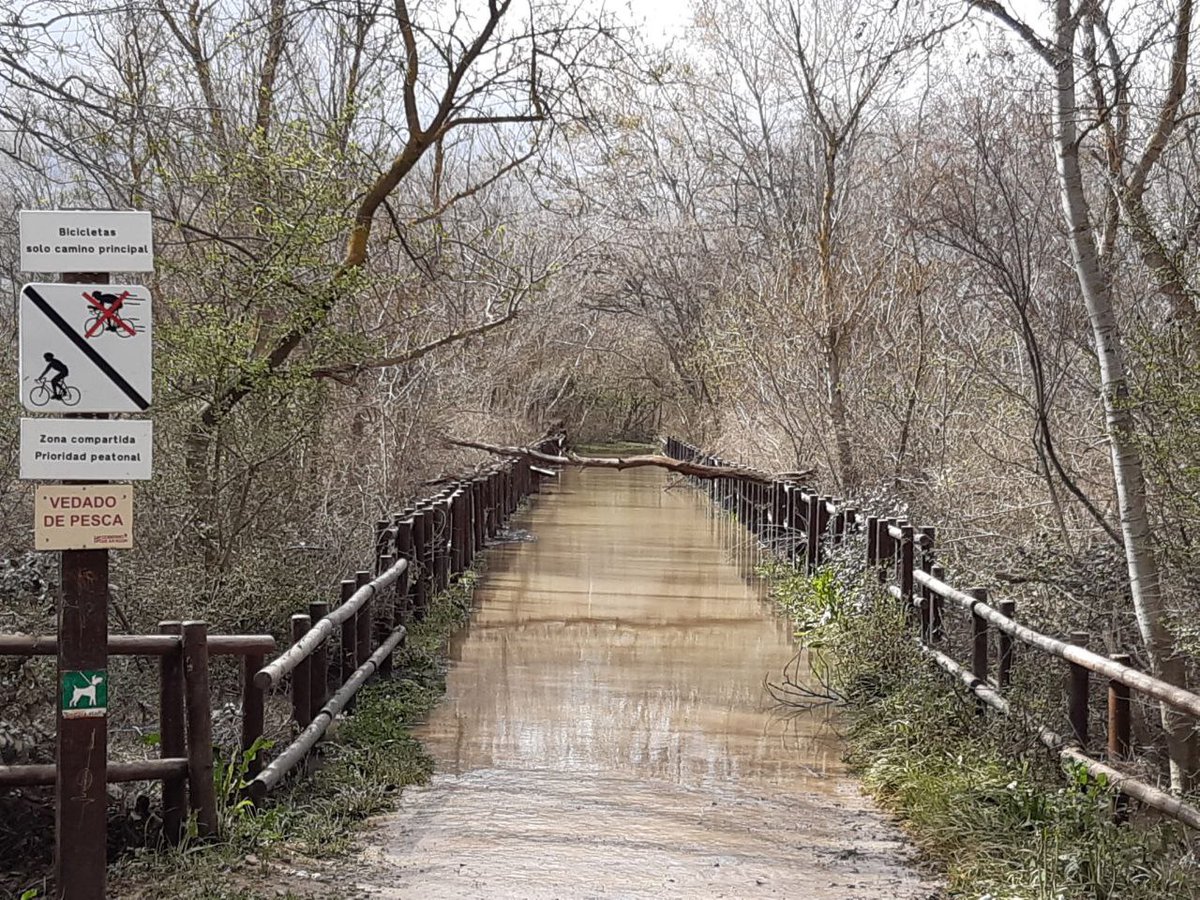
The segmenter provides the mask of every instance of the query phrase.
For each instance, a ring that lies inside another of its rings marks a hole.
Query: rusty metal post
[[[323,708],[328,698],[329,682],[329,637],[319,644],[310,657],[309,679],[310,683],[310,707],[313,718]],[[330,608],[327,601],[312,601],[309,605],[309,616],[313,623],[319,622],[329,614]]]
[[[185,758],[187,753],[184,696],[184,681],[182,644],[179,649],[160,657],[159,737],[160,758]],[[183,835],[183,826],[187,816],[186,777],[173,776],[164,779],[162,789],[162,827],[164,839],[170,844],[177,844]],[[180,637],[181,621],[164,621],[159,623],[159,633]]]
[[[198,836],[202,838],[218,835],[219,823],[214,778],[214,765],[206,622],[184,621],[181,626],[187,724],[188,783],[191,810],[195,815]]]
[[[997,681],[998,687],[1002,689],[1010,686],[1014,644],[1012,636],[1006,632],[998,631],[998,660]],[[1006,599],[999,602],[997,606],[999,612],[1010,619],[1015,619],[1016,611],[1016,602],[1012,599]]]
[[[306,657],[298,663],[292,673],[291,686],[292,717],[301,731],[311,723],[311,701],[310,658]],[[291,640],[293,644],[298,643],[311,628],[311,620],[307,614],[293,614],[291,618]]]
[[[1069,662],[1069,679],[1068,714],[1072,734],[1081,748],[1087,749],[1089,734],[1089,716],[1088,704],[1090,689],[1090,673],[1088,669],[1077,664]],[[1091,640],[1088,632],[1074,631],[1070,633],[1070,643],[1086,648]]]
[[[244,753],[250,751],[256,742],[263,736],[265,725],[264,695],[262,690],[254,684],[254,676],[264,663],[264,655],[260,653],[251,653],[244,656],[241,661],[242,695],[242,711],[241,748]],[[247,778],[253,779],[261,770],[262,766],[261,753],[257,753],[247,763]]]
[[[972,675],[983,684],[988,684],[989,652],[989,632],[987,620],[978,614],[972,608]],[[987,590],[982,588],[972,588],[965,591],[976,600],[987,603]],[[977,699],[977,711],[980,716],[984,714],[986,707],[982,700]]]

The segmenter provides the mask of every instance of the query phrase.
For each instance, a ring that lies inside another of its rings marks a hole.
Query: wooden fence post
[[[415,564],[413,548],[413,525],[411,519],[404,519],[398,523],[396,537],[396,550],[398,558],[407,560],[408,564],[397,585],[397,589],[401,611],[401,620],[406,623],[412,615],[412,595],[413,575]]]
[[[368,661],[372,653],[372,643],[374,608],[374,597],[368,597],[359,610],[357,615],[356,656],[356,669]],[[355,591],[368,585],[372,579],[371,572],[360,569],[356,574]]]
[[[906,622],[912,623],[916,617],[916,610],[914,606],[914,576],[915,560],[914,527],[906,522],[901,527],[902,536],[900,540],[899,568],[898,575],[901,599],[904,609]]]
[[[943,610],[944,598],[938,593],[932,591],[931,604],[931,642],[939,645],[945,637],[943,618]],[[935,564],[930,569],[931,577],[944,583],[945,577],[945,571],[943,566]]]
[[[989,632],[987,620],[975,612],[972,607],[972,675],[982,683],[986,685],[988,681],[989,655]],[[987,590],[982,588],[972,588],[965,591],[976,600],[987,603]],[[986,706],[982,700],[977,698],[977,713],[981,715],[985,714]]]
[[[1111,763],[1126,759],[1131,755],[1131,691],[1128,686],[1115,680],[1110,680],[1108,686],[1108,757]],[[1128,798],[1123,794],[1118,792],[1114,798],[1114,819],[1120,823],[1128,818]],[[1112,661],[1125,666],[1132,666],[1132,657],[1128,654],[1115,654],[1110,657]]]
[[[183,655],[181,642],[179,649],[160,657],[159,730],[160,758],[184,758],[187,754],[185,716]],[[187,814],[186,776],[164,778],[162,790],[162,824],[164,838],[170,844],[177,844],[183,836],[183,827]],[[164,621],[159,623],[159,633],[181,637],[181,621]]]
[[[310,687],[310,706],[312,718],[323,708],[328,698],[329,682],[329,638],[325,638],[311,654],[309,675]],[[327,601],[312,601],[309,605],[309,617],[314,624],[328,616],[330,609]]]
[[[1126,685],[1115,680],[1109,680],[1108,705],[1108,752],[1110,759],[1119,760],[1128,758],[1131,751],[1131,689]],[[1112,661],[1127,667],[1132,666],[1132,657],[1128,654],[1115,654],[1111,656]]]
[[[878,533],[878,528],[879,518],[876,516],[868,516],[866,520],[866,562],[869,569],[878,566],[879,562]]]
[[[1072,734],[1082,750],[1087,748],[1089,735],[1089,716],[1088,704],[1090,689],[1090,673],[1085,667],[1069,662],[1069,686],[1068,713]],[[1088,632],[1072,631],[1069,637],[1070,643],[1086,648],[1091,640]]]
[[[936,529],[932,526],[921,526],[920,530],[921,538],[921,551],[919,559],[920,570],[927,575],[931,575],[934,563],[936,536]],[[921,624],[920,636],[922,641],[930,644],[933,639],[933,593],[927,586],[922,586],[920,594],[921,600],[920,614]]]
[[[398,608],[398,595],[396,585],[392,585],[389,603],[380,595],[381,604],[385,607],[377,611],[377,622],[375,644],[382,645],[401,621]],[[389,654],[379,663],[378,672],[385,677],[391,675],[393,668],[393,654]],[[389,552],[380,558],[383,571],[390,569],[393,564],[393,558]]]
[[[411,554],[410,561],[413,569],[410,581],[412,590],[414,619],[419,622],[424,618],[429,603],[425,543],[427,517],[424,507],[417,507],[412,515],[411,538]]]
[[[340,647],[340,673],[339,684],[344,685],[350,678],[357,667],[357,623],[355,615],[351,615],[341,624]],[[346,579],[340,582],[340,598],[343,605],[349,601],[356,588],[356,582],[352,579]],[[352,710],[355,698],[351,697],[346,706],[347,711]]]
[[[219,823],[214,778],[214,766],[206,623],[198,621],[186,621],[181,624],[182,650],[184,667],[187,734],[188,778],[190,805],[195,814],[198,836],[202,838],[218,835]]]
[[[254,675],[264,664],[264,653],[249,653],[242,658],[242,711],[241,748],[243,753],[249,752],[264,733],[265,723],[264,696],[263,691],[254,684]],[[246,778],[252,779],[262,770],[262,752],[254,754],[247,764]]]
[[[1012,636],[1005,631],[998,631],[998,657],[997,684],[1002,689],[1010,686],[1014,644]],[[1010,619],[1015,619],[1016,611],[1016,602],[1012,599],[1004,599],[997,604],[998,612]]]
[[[819,525],[820,521],[819,508],[820,498],[815,492],[807,497],[806,526],[806,572],[811,575],[815,573],[819,562],[818,558],[820,541]]]
[[[296,666],[292,673],[291,684],[292,717],[301,731],[311,723],[311,702],[310,657],[305,657]],[[291,640],[293,644],[298,643],[311,628],[311,620],[307,614],[293,614],[291,618]]]
[[[477,477],[471,481],[472,496],[473,500],[472,509],[474,536],[474,548],[476,553],[480,552],[485,548],[486,538],[486,515],[485,492],[485,478]]]

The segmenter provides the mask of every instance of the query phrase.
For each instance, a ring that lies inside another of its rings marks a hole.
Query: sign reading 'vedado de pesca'
[[[133,547],[132,487],[127,484],[117,485],[39,485],[35,495],[35,547],[38,551],[89,549],[129,549]]]
[[[148,212],[95,210],[78,211],[66,210],[40,211],[20,211],[20,270],[26,272],[132,272],[153,271],[152,219]]]

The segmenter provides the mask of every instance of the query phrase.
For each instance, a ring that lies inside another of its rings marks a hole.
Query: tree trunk
[[[1099,365],[1103,405],[1120,514],[1120,527],[1126,556],[1135,615],[1155,675],[1172,684],[1186,688],[1186,670],[1165,619],[1160,576],[1148,518],[1143,471],[1134,431],[1121,335],[1107,280],[1101,270],[1079,162],[1075,73],[1073,51],[1077,24],[1071,13],[1070,0],[1055,0],[1055,68],[1054,135],[1060,191],[1073,261],[1092,328]],[[1195,775],[1195,744],[1191,719],[1163,705],[1160,712],[1167,734],[1173,791],[1188,790]]]

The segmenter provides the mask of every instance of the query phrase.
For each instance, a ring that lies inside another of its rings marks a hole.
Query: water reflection
[[[453,641],[447,697],[421,735],[442,772],[460,774],[476,769],[533,765],[564,771],[617,772],[696,786],[727,785],[747,780],[817,789],[842,770],[837,743],[823,712],[790,720],[774,714],[763,680],[777,678],[793,653],[788,624],[771,612],[756,581],[747,582],[696,492],[681,488],[664,492],[662,474],[638,469],[630,473],[567,472],[561,487],[542,497],[519,525],[533,533],[537,542],[510,544],[492,554],[473,623]]]
[[[904,864],[901,841],[845,777],[828,710],[798,717],[778,715],[763,683],[778,678],[793,654],[789,626],[772,612],[757,583],[744,577],[754,559],[748,544],[728,545],[730,525],[706,513],[701,495],[684,488],[664,492],[662,474],[644,471],[569,473],[517,523],[537,539],[492,550],[472,624],[454,639],[446,698],[419,734],[436,761],[437,773],[427,789],[405,791],[399,811],[380,822],[357,883],[370,895],[425,900],[524,898],[794,897],[809,900],[929,897],[929,885]]]

